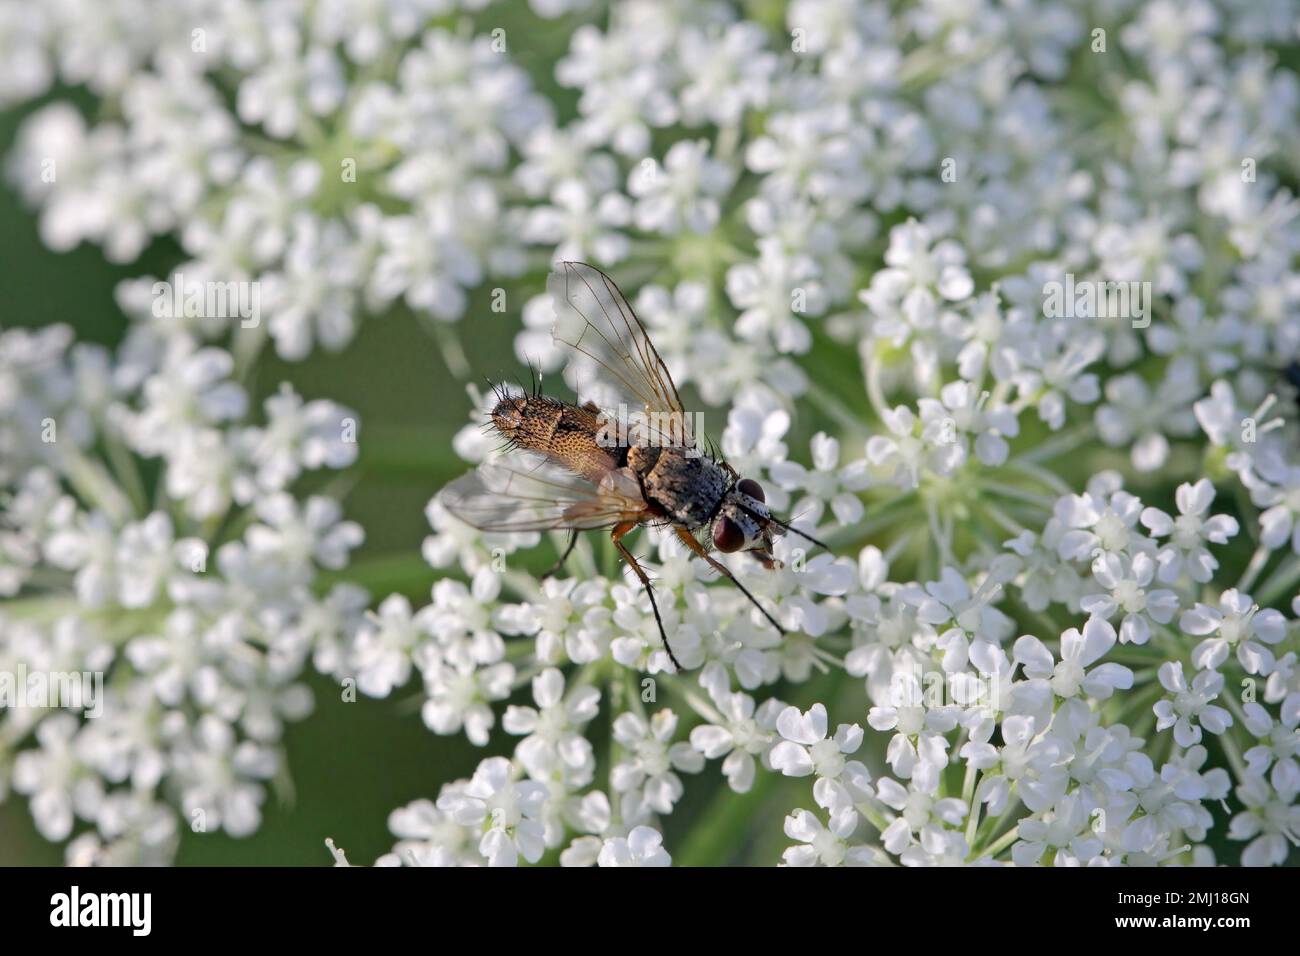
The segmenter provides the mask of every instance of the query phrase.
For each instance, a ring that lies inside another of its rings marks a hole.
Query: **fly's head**
[[[754,479],[742,478],[735,482],[725,498],[712,524],[712,537],[715,547],[721,552],[756,551],[761,559],[770,560],[773,534],[780,535],[783,529],[772,521],[762,487]]]

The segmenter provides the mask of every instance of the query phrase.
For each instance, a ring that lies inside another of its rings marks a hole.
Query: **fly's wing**
[[[560,261],[547,282],[555,307],[554,339],[574,350],[565,377],[578,394],[580,401],[590,400],[610,412],[620,404],[637,416],[641,431],[662,447],[694,447],[696,438],[670,373],[649,339],[645,328],[613,281],[601,271],[583,262]]]
[[[550,462],[530,466],[526,463],[498,461],[484,464],[446,486],[441,493],[441,500],[449,512],[469,525],[487,532],[520,532],[565,529],[584,530],[611,527],[627,520],[638,520],[644,516],[646,504],[633,477],[621,469],[608,471],[597,485]]]

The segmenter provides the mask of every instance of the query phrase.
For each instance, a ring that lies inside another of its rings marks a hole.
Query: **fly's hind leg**
[[[622,538],[639,524],[635,521],[625,521],[614,528],[611,533],[611,540],[623,558],[632,569],[641,582],[649,598],[663,643],[670,660],[677,672],[685,670],[675,657],[665,631],[649,576],[628,549],[622,542]]]
[[[682,541],[693,553],[702,558],[712,567],[731,581],[781,634],[787,634],[786,630],[774,617],[734,575],[729,568],[713,557],[685,527],[677,526],[675,529],[678,536]]]
[[[569,539],[565,549],[555,564],[548,570],[540,575],[540,580],[544,580],[559,572],[575,547],[579,531],[576,529],[570,529]]]

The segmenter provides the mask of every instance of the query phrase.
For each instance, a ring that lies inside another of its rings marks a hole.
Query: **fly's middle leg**
[[[577,529],[570,529],[569,539],[565,549],[555,564],[548,570],[540,575],[540,580],[544,580],[559,572],[575,547],[579,532]]]
[[[624,560],[628,563],[641,582],[649,598],[663,644],[671,662],[678,673],[685,670],[674,655],[666,634],[649,577],[637,560],[623,543],[622,538],[640,523],[636,521],[625,521],[614,528],[611,533],[611,540]]]

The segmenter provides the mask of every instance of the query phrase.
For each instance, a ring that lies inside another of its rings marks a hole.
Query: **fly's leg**
[[[760,549],[751,549],[744,552],[760,562],[767,570],[772,570],[780,566],[780,565],[769,551]]]
[[[562,554],[554,565],[540,576],[540,580],[544,580],[559,572],[575,547],[578,536],[578,529],[570,529],[569,539],[566,547]]]
[[[675,530],[678,536],[682,541],[693,553],[702,558],[712,567],[731,581],[782,635],[788,633],[753,595],[735,576],[727,567],[709,554],[690,531],[681,526],[676,526]]]
[[[611,533],[611,540],[623,558],[632,569],[643,585],[649,598],[665,649],[676,671],[681,673],[684,669],[677,660],[668,641],[649,577],[636,559],[622,542],[622,538],[640,523],[635,521],[625,521],[614,528]]]

